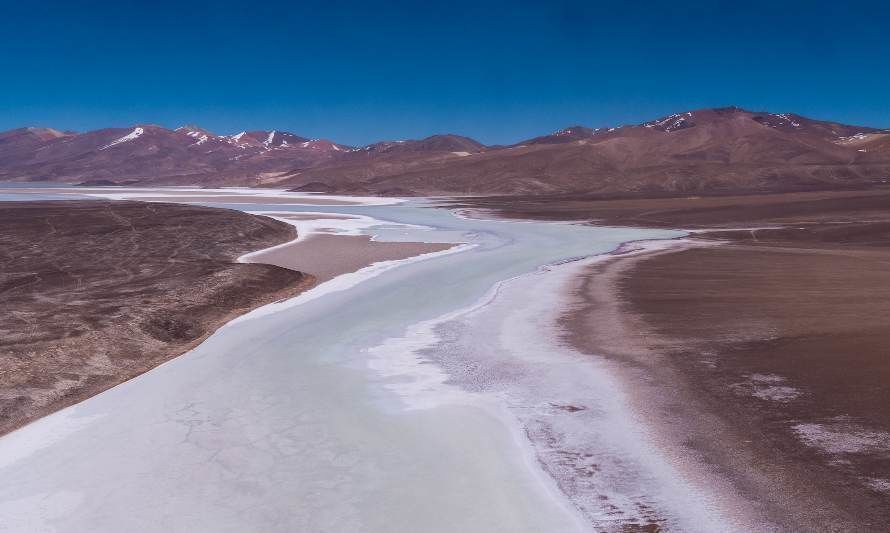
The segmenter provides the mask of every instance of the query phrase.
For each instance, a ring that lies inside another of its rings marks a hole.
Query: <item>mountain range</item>
[[[307,191],[396,195],[577,194],[616,196],[714,194],[868,187],[890,183],[890,130],[817,120],[794,114],[759,112],[730,107],[682,112],[641,124],[596,129],[574,126],[507,146],[489,146],[456,134],[436,135],[420,140],[384,141],[357,148],[280,131],[253,131],[221,136],[196,126],[184,126],[173,130],[151,125],[104,129],[81,133],[44,128],[21,128],[0,133],[0,181],[40,181],[95,184],[178,185],[220,186],[227,185],[272,186]]]

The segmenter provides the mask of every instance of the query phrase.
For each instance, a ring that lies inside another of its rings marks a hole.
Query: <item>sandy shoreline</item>
[[[713,469],[713,450],[690,447],[691,443],[701,440],[702,432],[720,431],[719,420],[707,416],[690,425],[700,414],[693,397],[684,391],[685,379],[666,364],[645,323],[624,311],[617,290],[618,279],[630,266],[651,256],[674,253],[706,244],[682,238],[673,240],[631,243],[582,269],[566,288],[566,310],[560,317],[564,341],[589,357],[606,360],[611,373],[619,383],[629,409],[643,426],[654,447],[677,469],[678,481],[685,479],[712,499],[720,502],[721,512],[733,521],[724,525],[726,531],[759,530],[772,530],[775,526],[770,516],[763,513],[756,500],[733,485],[721,469]],[[656,510],[644,526],[654,528],[670,526]],[[732,456],[735,467],[751,457]],[[721,458],[726,464],[728,457],[721,454]]]
[[[768,522],[758,515],[755,503],[738,499],[731,485],[723,480],[706,485],[662,446],[662,435],[642,420],[618,363],[581,350],[564,336],[566,308],[573,308],[566,298],[586,271],[620,257],[629,257],[652,250],[671,250],[690,245],[682,238],[652,241],[629,241],[612,252],[546,265],[538,271],[498,282],[478,303],[425,324],[417,324],[401,339],[393,339],[386,353],[391,359],[393,350],[404,344],[423,361],[435,363],[436,371],[424,365],[417,371],[424,374],[423,385],[411,383],[393,385],[416,409],[452,401],[450,387],[456,386],[470,393],[493,394],[503,400],[507,416],[520,426],[539,464],[594,531],[749,531]],[[380,367],[398,377],[415,363],[379,359]],[[489,338],[511,339],[495,349]]]

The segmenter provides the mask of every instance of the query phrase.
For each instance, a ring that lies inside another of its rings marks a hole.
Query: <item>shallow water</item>
[[[330,282],[287,302],[267,306],[228,324],[191,352],[130,381],[0,439],[0,531],[207,531],[556,532],[584,530],[590,521],[607,520],[565,496],[541,466],[551,452],[534,439],[552,402],[603,402],[601,412],[612,410],[600,384],[596,395],[578,398],[585,386],[567,365],[578,364],[595,377],[596,367],[569,359],[552,341],[553,332],[535,320],[557,286],[545,266],[609,251],[625,241],[677,236],[675,232],[546,223],[467,220],[417,202],[386,206],[302,206],[237,204],[229,207],[247,211],[311,211],[367,215],[389,223],[367,230],[381,239],[470,243],[472,247],[398,265],[383,265]],[[612,439],[603,453],[618,453],[621,441]],[[527,372],[547,369],[550,362],[555,367],[531,380]],[[554,429],[578,428],[552,419]],[[560,381],[573,377],[575,381],[559,392]]]

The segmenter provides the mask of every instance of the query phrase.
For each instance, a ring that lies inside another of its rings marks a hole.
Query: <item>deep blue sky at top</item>
[[[36,124],[77,131],[150,122],[172,127],[191,122],[224,134],[247,129],[278,129],[355,144],[449,132],[467,134],[488,143],[507,143],[577,123],[594,127],[639,122],[681,110],[734,104],[759,110],[786,111],[852,123],[890,127],[890,1],[825,1],[517,2],[402,2],[152,1],[0,2],[0,130]]]

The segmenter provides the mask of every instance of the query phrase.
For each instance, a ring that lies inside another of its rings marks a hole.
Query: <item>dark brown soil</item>
[[[717,419],[702,426],[689,419],[688,445],[722,467],[747,454],[749,461],[734,465],[731,476],[790,530],[831,524],[830,530],[880,531],[890,518],[890,495],[885,484],[890,472],[890,250],[836,249],[788,242],[751,245],[734,244],[653,255],[626,263],[616,277],[617,298],[622,311],[640,319],[645,335],[638,340],[661,356],[657,364],[673,368],[671,387],[693,407],[689,418],[705,413]],[[815,446],[798,433],[800,425],[818,428],[834,441]]]
[[[296,293],[314,283],[311,275],[269,265],[235,263],[235,259],[242,254],[291,240],[296,236],[293,227],[279,221],[229,210],[170,204],[99,201],[68,201],[60,202],[0,202],[0,346],[0,434],[114,386],[192,348],[231,318],[261,305]]]

